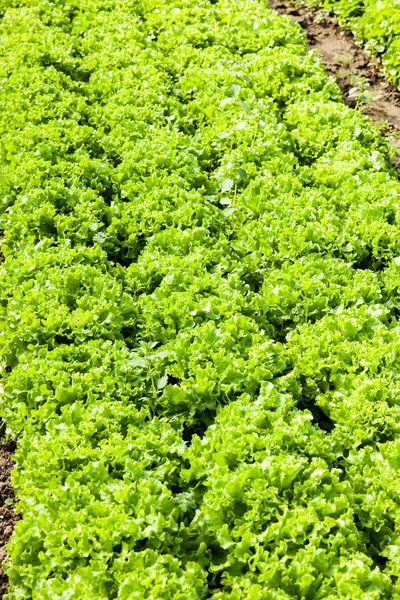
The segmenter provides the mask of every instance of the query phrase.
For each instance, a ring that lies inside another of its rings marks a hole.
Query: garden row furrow
[[[390,81],[398,88],[400,87],[400,2],[396,0],[304,0],[304,4],[308,5],[314,8],[320,8],[332,12],[337,18],[340,25],[353,32],[357,40],[365,45],[372,55],[380,59],[385,73]]]

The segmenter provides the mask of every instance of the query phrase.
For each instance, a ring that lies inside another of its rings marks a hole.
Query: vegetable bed
[[[365,116],[344,106],[338,88],[306,46],[301,27],[269,10],[261,0],[7,0],[0,23],[0,142],[3,254],[0,286],[2,325],[0,352],[3,376],[1,413],[18,444],[13,482],[21,515],[9,546],[9,600],[191,599],[250,600],[400,598],[400,478],[400,293],[400,185],[385,142]]]

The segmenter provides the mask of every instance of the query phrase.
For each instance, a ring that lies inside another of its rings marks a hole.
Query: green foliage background
[[[17,524],[9,549],[10,600],[190,599],[249,600],[400,598],[399,493],[400,439],[400,296],[400,185],[386,145],[365,116],[344,106],[338,88],[307,49],[299,26],[273,13],[259,0],[19,0],[4,2],[0,28],[0,146],[3,254],[0,278],[2,395],[1,413],[18,445],[13,481],[23,519]]]

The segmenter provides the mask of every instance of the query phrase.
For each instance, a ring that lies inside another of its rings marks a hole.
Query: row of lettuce
[[[307,48],[300,27],[270,10],[259,0],[6,0],[0,23],[0,145],[3,252],[5,258],[0,271],[2,415],[18,444],[13,482],[21,515],[9,546],[9,600],[124,599],[218,600],[361,599],[400,598],[400,403],[400,227],[400,184],[390,165],[389,149],[365,117],[343,105],[338,88]]]
[[[300,3],[327,10],[335,14],[340,25],[353,32],[357,40],[364,44],[371,54],[381,60],[384,71],[389,79],[396,87],[400,88],[400,2],[396,0],[300,0]],[[295,2],[298,0],[290,0]]]

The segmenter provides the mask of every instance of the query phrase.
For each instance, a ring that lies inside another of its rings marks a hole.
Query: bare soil
[[[351,91],[356,85],[357,78],[362,78],[372,97],[371,101],[363,106],[363,112],[368,115],[374,122],[380,126],[393,145],[399,146],[400,142],[400,91],[388,82],[380,70],[378,62],[366,53],[356,42],[353,35],[349,32],[343,31],[330,15],[303,7],[291,7],[288,1],[278,0],[269,0],[269,6],[279,13],[288,15],[302,26],[307,36],[309,47],[320,51],[322,61],[328,73],[335,76],[342,91],[345,103],[355,109],[358,102],[357,98],[352,95]]]
[[[14,508],[14,504],[5,504],[6,500],[14,500],[14,494],[10,479],[10,474],[14,466],[12,456],[15,450],[15,446],[14,442],[4,440],[4,426],[0,425],[0,599],[6,594],[8,584],[6,576],[3,571],[2,566],[7,554],[6,550],[8,542],[18,518]]]

